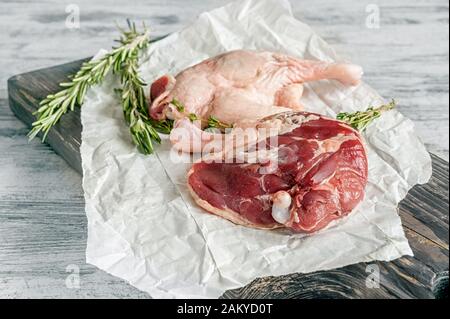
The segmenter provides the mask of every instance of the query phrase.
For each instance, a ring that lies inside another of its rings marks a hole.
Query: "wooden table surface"
[[[115,1],[100,0],[92,4],[86,0],[77,1],[80,11],[80,29],[65,28],[66,6],[74,1],[4,1],[0,3],[1,50],[2,70],[0,76],[0,298],[24,297],[55,297],[59,298],[86,297],[148,298],[146,294],[92,266],[85,263],[86,221],[80,176],[47,146],[36,141],[28,143],[26,138],[27,128],[9,111],[5,81],[14,74],[66,62],[94,54],[100,48],[109,48],[116,33],[114,23],[129,17],[137,21],[144,20],[151,24],[155,36],[175,31],[193,20],[200,12],[221,5],[227,1],[185,1],[132,0],[122,7]],[[295,15],[310,25],[343,55],[364,66],[366,80],[386,98],[395,97],[400,101],[400,111],[415,121],[419,133],[430,151],[448,160],[449,125],[448,120],[448,5],[447,0],[411,1],[402,0],[380,1],[312,1],[294,0],[293,5]],[[366,28],[368,3],[378,4],[380,12],[380,29]],[[80,269],[80,288],[72,288],[65,284],[71,269]]]

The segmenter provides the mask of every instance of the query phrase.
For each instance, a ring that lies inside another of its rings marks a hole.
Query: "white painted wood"
[[[85,263],[86,223],[80,177],[47,146],[35,141],[28,143],[26,137],[27,129],[12,114],[8,107],[6,88],[6,80],[12,75],[77,59],[94,54],[101,48],[108,48],[117,34],[114,21],[122,22],[127,18],[146,22],[157,36],[176,31],[195,19],[200,12],[222,5],[228,1],[139,0],[117,1],[99,0],[94,2],[87,0],[1,0],[0,5],[0,59],[2,67],[0,74],[0,297],[84,298],[88,297],[145,298],[149,296],[118,279]],[[449,47],[448,0],[389,0],[338,1],[324,0],[293,0],[292,4],[296,16],[311,26],[343,55],[353,62],[363,65],[365,69],[365,79],[387,99],[394,97],[400,102],[400,110],[415,122],[419,133],[429,150],[448,160],[449,127],[448,92]],[[65,25],[67,5],[73,3],[80,7],[80,29],[68,29]],[[67,265],[77,265],[80,269],[80,289],[70,289],[65,286]],[[366,24],[368,4],[377,4],[380,11],[380,29],[368,28]]]

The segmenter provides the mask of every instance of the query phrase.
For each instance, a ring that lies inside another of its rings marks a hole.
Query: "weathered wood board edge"
[[[223,298],[427,298],[434,298],[435,282],[448,282],[448,187],[449,163],[432,154],[433,164],[433,178],[428,184],[416,186],[399,206],[399,211],[407,237],[416,257],[405,257],[389,263],[382,262],[370,263],[377,265],[383,278],[378,289],[370,289],[366,288],[367,265],[363,263],[334,270],[309,274],[294,274],[285,276],[261,278],[242,288],[226,292]],[[58,91],[58,84],[66,79],[69,74],[73,74],[87,58],[73,62],[18,75],[8,79],[8,90],[10,107],[16,116],[30,127],[35,118],[32,113],[36,110],[39,103],[47,94]],[[46,142],[76,170],[81,174],[81,160],[79,152],[81,134],[80,111],[76,108],[76,112],[67,113],[49,134]]]
[[[37,109],[40,101],[44,98],[51,92],[57,92],[60,88],[58,84],[62,79],[66,80],[70,74],[74,74],[80,67],[82,63],[89,60],[91,58],[86,58],[80,60],[48,68],[41,69],[27,73],[17,75],[8,79],[8,94],[10,107],[13,113],[30,128],[36,119],[34,113]],[[51,146],[67,163],[79,173],[82,174],[80,149],[81,141],[81,129],[80,110],[77,106],[74,112],[69,112],[62,117],[60,122],[49,132],[45,142]],[[41,138],[43,134],[39,134],[37,138]]]

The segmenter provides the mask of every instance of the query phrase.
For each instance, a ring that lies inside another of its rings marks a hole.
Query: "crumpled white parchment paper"
[[[125,280],[156,298],[209,298],[221,296],[228,289],[244,286],[257,277],[332,269],[355,263],[382,260],[388,261],[412,253],[404,234],[396,207],[414,184],[427,182],[431,175],[431,160],[423,145],[415,134],[413,123],[396,111],[388,113],[371,125],[364,135],[367,144],[370,170],[366,198],[353,213],[319,232],[309,236],[281,231],[255,230],[235,225],[223,219],[206,213],[196,206],[187,191],[185,173],[190,166],[171,163],[169,156],[170,143],[166,138],[153,156],[140,155],[133,145],[119,103],[112,90],[118,84],[110,77],[103,85],[90,91],[81,114],[83,127],[81,148],[84,188],[88,221],[87,262]],[[175,74],[186,67],[222,52],[239,48],[278,51],[305,58],[332,61],[340,60],[333,50],[305,24],[294,18],[288,2],[276,0],[247,0],[232,3],[224,7],[200,15],[197,21],[185,29],[151,46],[142,61],[141,74],[148,83],[164,73]],[[346,87],[335,81],[321,81],[307,85],[303,102],[310,110],[334,117],[341,110],[352,111],[383,103],[381,97],[365,83],[356,88]]]

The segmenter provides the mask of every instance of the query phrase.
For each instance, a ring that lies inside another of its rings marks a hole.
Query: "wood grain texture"
[[[149,297],[123,281],[85,263],[86,222],[80,176],[74,171],[47,145],[37,141],[27,142],[27,127],[16,119],[8,107],[6,80],[15,74],[38,68],[59,64],[94,54],[101,48],[109,48],[117,34],[114,21],[122,21],[128,17],[138,21],[144,20],[151,25],[155,36],[176,31],[196,18],[199,13],[224,4],[227,0],[198,1],[190,0],[188,6],[184,0],[132,0],[125,7],[112,0],[76,0],[81,12],[81,29],[65,28],[66,6],[75,2],[70,0],[8,0],[0,2],[0,29],[2,70],[0,79],[0,297],[89,298],[145,298]],[[421,0],[412,2],[404,0],[318,1],[292,0],[294,14],[312,27],[342,54],[352,61],[364,65],[365,79],[386,98],[395,97],[399,100],[402,113],[414,120],[418,131],[430,151],[448,160],[448,2],[444,0]],[[414,264],[409,258],[397,260],[389,271],[381,264],[382,275],[410,273],[405,277],[399,274],[397,283],[382,283],[382,287],[360,294],[360,288],[365,288],[364,264],[330,272],[330,276],[312,281],[310,275],[295,275],[257,280],[247,287],[225,293],[224,297],[308,297],[316,289],[323,297],[332,295],[347,297],[353,288],[356,297],[433,297],[429,286],[441,282],[448,287],[448,270],[448,163],[433,157],[435,170],[433,180],[426,187],[427,196],[419,185],[401,205],[401,214],[409,240],[419,260],[430,252],[436,255],[432,263]],[[379,29],[370,29],[365,26],[366,6],[371,2],[380,6],[381,24]],[[67,265],[77,265],[80,270],[80,289],[70,289],[65,286]],[[340,280],[357,273],[354,284],[338,288]],[[429,218],[433,228],[422,228],[420,235],[413,229]],[[429,250],[424,252],[415,246],[428,243]],[[317,288],[317,282],[330,289],[326,291]],[[409,281],[420,283],[412,291]],[[403,204],[409,213],[404,214]],[[431,280],[438,273],[444,274]]]

